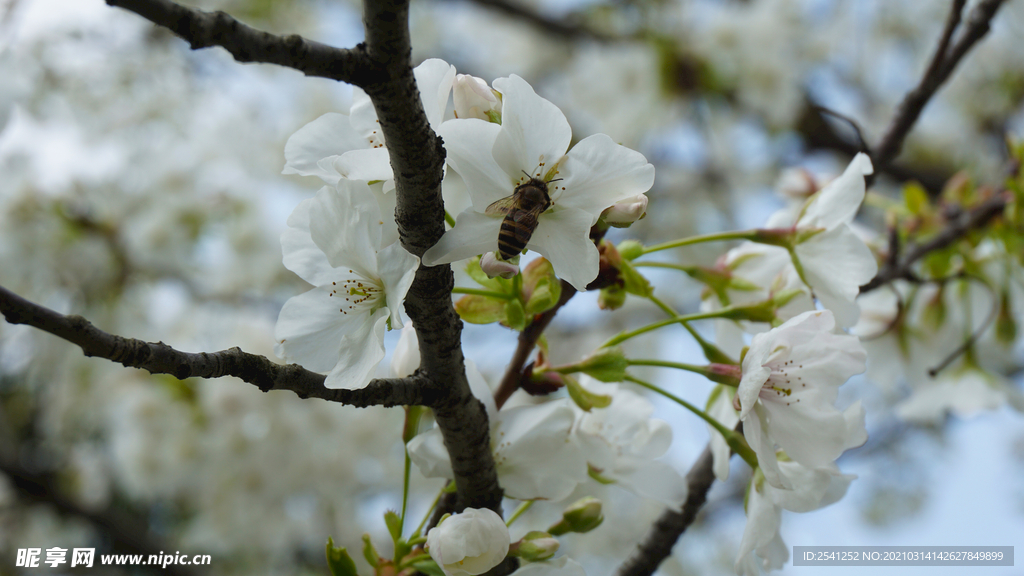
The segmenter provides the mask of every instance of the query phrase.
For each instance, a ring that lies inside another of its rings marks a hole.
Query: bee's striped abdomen
[[[503,220],[499,231],[498,240],[499,252],[503,260],[509,260],[521,252],[526,246],[533,232],[533,228],[522,222],[516,221],[513,215],[509,214]]]

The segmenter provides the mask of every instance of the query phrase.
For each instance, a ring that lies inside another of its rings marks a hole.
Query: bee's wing
[[[496,201],[487,206],[484,213],[491,216],[498,215],[506,215],[512,212],[516,209],[515,195],[511,195]]]
[[[537,227],[539,216],[545,211],[546,206],[538,204],[528,210],[520,210],[513,215],[513,219],[518,223],[522,224],[530,229],[531,231]]]

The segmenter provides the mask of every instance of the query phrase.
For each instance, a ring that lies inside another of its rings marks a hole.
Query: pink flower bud
[[[611,226],[620,227],[625,227],[640,219],[645,214],[648,203],[648,199],[646,195],[640,193],[639,195],[623,200],[606,209],[602,215],[605,222]]]
[[[493,252],[488,252],[482,255],[480,262],[481,269],[491,278],[498,276],[509,279],[519,273],[520,269],[518,265],[497,258]]]

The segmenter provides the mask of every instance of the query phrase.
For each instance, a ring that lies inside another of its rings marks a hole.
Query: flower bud
[[[496,94],[483,79],[463,74],[458,74],[455,79],[453,87],[453,93],[455,113],[457,118],[475,118],[492,122],[500,123],[501,103]]]
[[[615,310],[623,306],[627,297],[627,293],[624,288],[615,286],[600,289],[598,300],[599,309],[606,310]]]
[[[782,171],[776,183],[776,190],[782,195],[786,197],[798,200],[803,200],[817,192],[818,186],[812,174],[804,168],[789,168]]]
[[[624,240],[617,245],[617,249],[621,257],[626,260],[631,261],[642,255],[644,249],[643,244],[635,240]]]
[[[553,535],[559,535],[571,532],[582,533],[588,532],[599,526],[603,522],[602,503],[598,499],[591,497],[585,497],[566,508],[560,521],[549,528],[548,532]]]
[[[426,545],[430,555],[447,576],[474,576],[486,572],[503,561],[509,551],[510,537],[506,525],[499,515],[488,509],[477,509],[467,508],[461,513],[450,516],[428,533]]]
[[[621,201],[604,210],[601,215],[601,219],[610,226],[622,228],[628,227],[633,223],[640,219],[645,215],[648,202],[647,195],[640,194]]]
[[[488,252],[483,254],[480,260],[480,267],[486,273],[489,278],[499,277],[510,279],[520,272],[519,265],[497,258],[493,252]]]
[[[531,531],[525,535],[523,539],[513,545],[514,555],[530,562],[542,561],[552,557],[559,548],[560,544],[558,540],[554,538],[548,533],[540,531]]]

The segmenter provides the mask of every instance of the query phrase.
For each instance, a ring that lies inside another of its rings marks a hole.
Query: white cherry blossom
[[[851,377],[864,371],[866,354],[855,336],[834,334],[835,321],[830,310],[805,312],[769,332],[755,335],[742,363],[742,375],[737,394],[744,435],[756,454],[767,481],[778,488],[792,488],[780,471],[775,457],[777,444],[793,460],[810,467],[819,467],[832,462],[849,446],[866,440],[862,415],[859,420],[853,416],[864,413],[859,403],[850,408],[854,413],[844,415],[834,405],[839,387]]]
[[[491,446],[500,482],[508,497],[524,500],[541,499],[556,501],[566,498],[578,484],[587,479],[587,467],[581,450],[571,434],[575,415],[567,399],[562,399],[496,411],[489,389],[482,390],[477,386],[472,386],[473,378],[469,377],[474,394],[485,403],[489,416]],[[439,429],[435,428],[418,435],[408,443],[407,449],[414,464],[427,477],[452,478],[451,464]]]
[[[474,118],[491,122],[493,116],[501,110],[501,102],[495,92],[483,79],[469,75],[459,74],[455,78],[453,89],[454,112],[457,118]]]
[[[342,178],[372,182],[378,181],[385,182],[384,191],[393,190],[393,175],[385,142],[374,107],[367,94],[358,87],[353,87],[353,98],[349,114],[327,113],[306,125],[290,137],[285,146],[286,163],[283,173],[318,177],[330,184],[335,184]],[[442,122],[455,74],[455,68],[441,59],[427,59],[413,70],[429,124],[436,129]]]
[[[315,288],[287,301],[282,309],[275,330],[276,354],[287,361],[296,362],[313,371],[329,372],[325,384],[329,388],[357,389],[366,385],[372,372],[384,356],[383,336],[387,327],[400,328],[402,302],[413,280],[419,261],[397,243],[381,249],[382,227],[380,211],[373,195],[364,183],[342,180],[337,187],[324,186],[315,197],[301,202],[289,218],[287,231],[282,234],[284,265]]]
[[[666,454],[672,440],[672,431],[667,422],[651,418],[653,406],[646,398],[616,384],[606,384],[587,376],[582,376],[580,382],[590,393],[611,396],[611,403],[605,408],[593,408],[588,413],[573,405],[578,417],[573,430],[592,471],[604,479],[609,480],[638,495],[654,499],[669,506],[680,506],[687,496],[687,485],[685,480],[671,465],[654,459]]]
[[[781,461],[779,465],[780,473],[793,488],[789,490],[776,488],[757,474],[752,478],[746,503],[747,521],[740,545],[735,567],[736,573],[745,576],[759,576],[761,569],[768,571],[781,569],[789,557],[789,552],[780,535],[781,516],[783,509],[795,512],[808,512],[825,507],[841,499],[856,476],[844,474],[833,464],[817,468],[810,468],[791,461]]]
[[[850,225],[865,195],[864,175],[873,173],[871,159],[861,152],[851,162],[842,175],[811,196],[794,222],[791,211],[783,210],[772,217],[767,224],[768,228],[790,229],[796,236],[793,248],[794,264],[799,275],[813,290],[815,295],[826,308],[833,311],[841,326],[850,326],[856,323],[859,312],[855,302],[860,286],[868,282],[877,272],[877,263],[869,248],[856,234]]]
[[[1009,403],[1019,410],[1024,409],[1024,401],[1020,392],[999,375],[987,372],[975,366],[966,365],[944,370],[932,381],[922,383],[914,387],[912,395],[896,406],[896,412],[902,418],[910,422],[922,424],[937,424],[949,413],[961,418],[968,418],[986,410],[992,410]]]
[[[552,264],[557,275],[582,291],[598,274],[599,254],[589,237],[589,230],[606,208],[648,190],[653,183],[654,169],[641,154],[619,145],[602,133],[583,139],[566,153],[572,134],[566,118],[554,104],[537,95],[524,79],[513,76],[494,80],[494,87],[502,93],[502,125],[473,118],[447,121],[437,130],[445,140],[449,164],[465,180],[473,205],[458,216],[455,227],[424,255],[424,264],[431,265],[448,263],[496,250],[502,215],[486,215],[485,210],[494,202],[513,195],[516,187],[533,177],[547,182],[552,206],[540,215],[537,227],[526,246],[546,257]]]
[[[510,545],[510,535],[505,523],[498,514],[491,510],[466,508],[463,512],[450,516],[428,532],[426,546],[430,555],[441,568],[447,576],[474,576],[486,572],[503,561],[507,555]]]
[[[539,562],[531,562],[523,564],[519,569],[512,573],[512,576],[585,576],[585,570],[578,562],[566,556]]]

